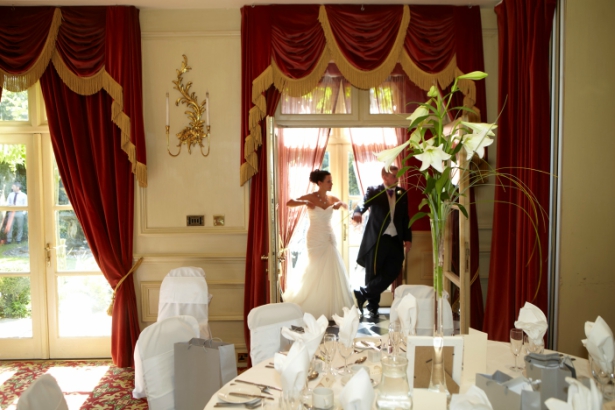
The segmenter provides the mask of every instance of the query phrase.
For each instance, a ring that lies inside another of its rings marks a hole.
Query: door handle
[[[44,247],[46,254],[46,262],[48,267],[52,266],[51,265],[51,252],[52,248],[50,247],[50,243],[47,243],[45,249]]]
[[[262,255],[261,258],[261,260],[268,260],[268,255]]]
[[[343,224],[342,241],[346,241],[347,237],[347,233],[348,225],[345,223]]]

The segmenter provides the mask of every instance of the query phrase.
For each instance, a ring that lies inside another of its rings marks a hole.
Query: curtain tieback
[[[120,279],[116,285],[115,289],[113,291],[112,299],[110,305],[107,310],[107,315],[112,316],[113,309],[116,293],[119,288],[125,279],[135,271],[136,271],[141,264],[143,260],[143,257],[141,257],[126,274]]]

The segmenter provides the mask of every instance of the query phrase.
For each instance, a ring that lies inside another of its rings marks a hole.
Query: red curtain
[[[141,50],[139,12],[135,7],[55,7],[0,8],[0,71],[5,87],[15,92],[26,89],[40,79],[47,112],[54,153],[68,196],[98,265],[115,292],[112,325],[112,358],[118,367],[133,366],[133,350],[140,332],[133,279],[129,276],[118,288],[121,279],[132,272],[134,173],[142,186],[146,186],[145,146],[142,112]]]
[[[495,8],[498,19],[499,39],[499,98],[498,107],[501,112],[498,127],[497,167],[522,181],[537,197],[539,205],[548,210],[549,194],[550,140],[549,51],[549,45],[556,0],[505,0]],[[527,300],[538,306],[548,315],[547,247],[548,243],[547,226],[539,214],[538,236],[523,210],[531,211],[531,205],[525,196],[518,190],[496,186],[489,284],[484,329],[492,340],[506,341],[521,308]],[[538,252],[538,239],[543,253]]]

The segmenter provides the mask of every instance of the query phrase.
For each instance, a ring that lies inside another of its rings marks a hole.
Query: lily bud
[[[467,73],[456,78],[460,79],[475,80],[480,80],[486,78],[488,74],[480,71],[473,71],[475,72]]]

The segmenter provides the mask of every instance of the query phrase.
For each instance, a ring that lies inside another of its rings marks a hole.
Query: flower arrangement
[[[384,162],[387,170],[404,149],[409,149],[409,154],[404,160],[405,165],[413,157],[422,162],[420,167],[406,165],[399,171],[400,175],[410,171],[419,172],[423,175],[425,184],[420,187],[424,196],[419,206],[419,211],[411,218],[410,225],[420,218],[428,216],[431,224],[434,261],[434,288],[438,296],[442,297],[443,285],[443,243],[446,220],[453,208],[457,208],[467,217],[467,210],[458,201],[459,197],[464,194],[454,182],[455,176],[459,174],[459,167],[453,160],[460,151],[470,160],[475,153],[481,158],[484,156],[485,148],[493,143],[495,124],[473,123],[457,120],[451,121],[451,112],[458,114],[468,109],[464,107],[450,107],[453,95],[458,89],[457,84],[459,80],[480,80],[485,78],[488,74],[476,71],[456,78],[449,94],[443,96],[436,87],[432,86],[428,93],[429,101],[419,104],[417,109],[407,118],[411,122],[409,127],[410,137],[406,142],[394,148],[380,152],[377,156],[378,161]],[[426,205],[429,212],[422,211]]]

